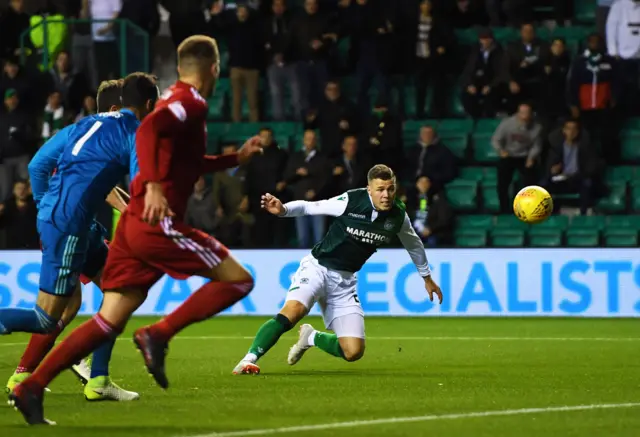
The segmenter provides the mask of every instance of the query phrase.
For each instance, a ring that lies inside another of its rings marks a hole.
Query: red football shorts
[[[151,226],[144,222],[140,218],[125,211],[120,218],[114,238],[110,245],[106,264],[102,276],[102,290],[113,290],[123,288],[133,288],[147,290],[165,274],[177,279],[184,279],[207,271],[219,264],[230,255],[228,249],[214,238],[196,229],[167,217],[159,225]]]

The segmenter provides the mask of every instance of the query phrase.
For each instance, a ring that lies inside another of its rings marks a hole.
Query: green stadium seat
[[[499,125],[502,120],[495,118],[490,118],[488,119],[479,119],[476,124],[475,129],[475,133],[493,134]]]
[[[620,212],[626,209],[626,182],[611,182],[608,184],[609,190],[609,195],[606,197],[599,200],[596,206],[601,210],[609,212]]]
[[[461,100],[462,88],[458,81],[456,82],[448,97],[448,102],[447,106],[450,114],[457,117],[463,117],[467,115]],[[431,105],[428,106],[431,107]]]
[[[483,180],[485,176],[484,175],[484,168],[480,167],[461,167],[459,173],[459,178],[462,179],[474,181],[479,182]]]
[[[208,108],[208,114],[207,116],[208,120],[214,120],[218,121],[223,120],[225,114],[226,96],[225,92],[216,92],[212,97],[207,100]]]
[[[439,135],[444,138],[448,138],[452,133],[454,136],[458,136],[461,134],[469,134],[473,131],[474,123],[472,119],[444,119],[440,121],[437,127]]]
[[[520,247],[524,246],[525,242],[525,233],[523,230],[511,229],[496,229],[491,232],[491,239],[493,247]]]
[[[507,215],[498,215],[496,218],[496,229],[502,228],[503,229],[511,229],[511,230],[515,229],[524,230],[528,229],[529,225],[521,221],[513,215],[509,214]]]
[[[494,217],[491,215],[462,215],[458,216],[456,220],[457,224],[456,228],[461,231],[469,229],[478,229],[489,230],[494,227]]]
[[[625,166],[616,166],[612,167],[607,167],[605,175],[606,180],[612,182],[627,182],[634,179],[635,173],[635,167]]]
[[[416,95],[415,87],[411,86],[407,86],[405,90],[404,108],[405,116],[411,118],[415,117],[417,112],[416,103],[416,99],[412,97]],[[358,89],[354,87],[353,90]],[[355,95],[353,98],[355,99]]]
[[[620,139],[621,143],[622,155],[623,160],[628,161],[636,162],[640,162],[640,132],[632,132],[626,131],[622,133]]]
[[[496,183],[497,185],[497,168],[495,167],[486,167],[484,170],[484,180],[487,181],[492,181]]]
[[[612,247],[638,247],[638,231],[634,229],[614,228],[609,228],[604,230],[604,238],[605,246]]]
[[[293,122],[273,122],[269,123],[265,123],[261,125],[271,128],[275,136],[283,135],[286,136],[293,136],[299,133],[301,127],[299,123]]]
[[[640,211],[640,185],[633,185],[631,191],[631,207],[632,211],[636,211],[636,212]]]
[[[572,218],[570,224],[570,229],[585,229],[602,230],[605,225],[605,216],[591,216],[579,215]]]
[[[500,210],[500,205],[497,193],[497,186],[495,181],[483,181],[481,184],[481,190],[483,202],[483,207],[484,211],[492,213],[498,213]]]
[[[594,23],[596,14],[596,3],[592,0],[573,0],[574,8],[574,16],[576,21],[583,23]]]
[[[454,237],[456,247],[483,247],[487,246],[487,233],[483,230],[473,230],[471,231],[468,230],[464,231],[456,232]]]
[[[457,179],[448,184],[446,188],[447,198],[454,209],[459,210],[471,211],[477,209],[477,184],[473,181],[469,181]]]
[[[548,219],[541,223],[532,226],[531,231],[535,233],[539,232],[543,232],[549,229],[552,230],[558,230],[562,231],[568,228],[569,222],[569,217],[564,215],[551,215]]]
[[[480,134],[476,133],[472,135],[473,141],[473,152],[474,160],[480,162],[485,163],[494,162],[499,159],[498,155],[494,149],[491,144],[491,138],[492,134]]]
[[[451,137],[443,138],[442,141],[445,146],[452,151],[453,154],[458,158],[462,159],[466,158],[467,149],[468,145],[468,136],[457,136],[455,137]]]
[[[629,117],[624,120],[622,127],[623,131],[640,131],[640,117]]]
[[[519,31],[516,29],[508,27],[494,27],[493,30],[495,40],[500,43],[503,47],[509,43],[516,41],[519,37]]]
[[[637,231],[640,230],[640,216],[635,216],[615,215],[611,215],[606,218],[606,229],[632,229]]]
[[[567,240],[567,245],[571,247],[594,247],[599,245],[599,231],[592,229],[569,229],[566,234]]]
[[[461,45],[471,46],[478,43],[478,31],[473,28],[468,29],[455,29],[455,34],[457,43]]]
[[[529,245],[532,247],[560,247],[562,244],[562,232],[558,230],[546,230],[546,232],[530,234],[529,232]]]
[[[419,133],[420,129],[424,126],[429,126],[433,127],[437,129],[438,124],[438,120],[428,119],[423,120],[408,120],[404,122],[403,129],[403,136],[412,135],[414,142],[418,140]]]

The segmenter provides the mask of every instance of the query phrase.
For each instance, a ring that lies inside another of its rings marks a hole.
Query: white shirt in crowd
[[[114,18],[120,12],[122,5],[122,0],[90,0],[90,8],[91,18],[94,19],[109,20]],[[111,31],[103,35],[98,34],[99,30],[110,24],[107,22],[92,22],[92,36],[94,41],[105,42],[114,41],[116,38],[115,34]]]
[[[624,59],[640,59],[640,1],[628,0],[616,0],[611,6],[607,20],[606,29],[608,53],[612,56],[618,56]]]

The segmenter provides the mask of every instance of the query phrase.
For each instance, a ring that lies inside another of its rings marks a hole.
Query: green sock
[[[344,357],[342,350],[339,343],[339,340],[336,334],[332,334],[321,332],[317,332],[314,339],[315,346],[331,355],[342,358]]]
[[[291,323],[285,316],[278,314],[277,316],[269,320],[262,325],[258,331],[254,340],[249,350],[249,354],[255,354],[257,358],[259,358],[268,352],[269,349],[274,346],[282,335],[293,327]]]

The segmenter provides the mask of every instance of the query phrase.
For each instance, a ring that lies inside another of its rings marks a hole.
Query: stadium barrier
[[[436,280],[442,287],[445,297],[442,306],[433,305],[427,298],[422,281],[404,249],[390,249],[377,252],[358,274],[359,282],[358,291],[365,313],[371,315],[406,316],[570,316],[597,317],[640,317],[640,249],[454,249],[437,249],[428,252]],[[238,315],[274,315],[281,306],[299,261],[309,251],[303,250],[238,250],[233,253],[245,263],[256,279],[256,287],[251,294],[225,313]],[[33,306],[37,295],[41,253],[35,251],[0,251],[0,307],[28,308]],[[162,315],[174,309],[205,281],[201,278],[178,281],[165,276],[153,287],[147,300],[136,314],[141,315]],[[91,284],[84,289],[81,314],[94,314],[101,303],[101,291]],[[312,313],[318,313],[317,306]]]

